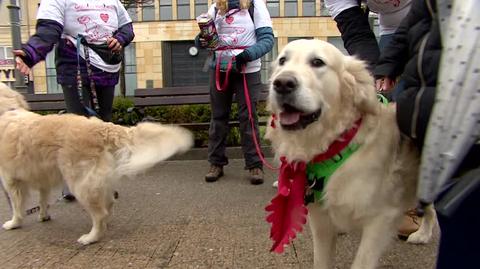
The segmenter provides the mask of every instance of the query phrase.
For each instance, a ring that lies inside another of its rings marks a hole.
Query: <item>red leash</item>
[[[242,68],[243,76],[244,92],[246,100],[250,123],[251,123],[253,140],[255,145],[257,154],[261,160],[263,164],[263,165],[272,170],[279,170],[279,168],[275,167],[269,163],[267,161],[264,157],[263,152],[262,152],[258,141],[257,140],[255,133],[256,133],[255,125],[252,111],[252,107],[251,100],[249,94],[245,71],[245,65],[243,65]]]
[[[244,46],[240,46],[236,47],[230,46],[223,46],[225,47],[220,47],[215,50],[220,51],[217,57],[216,62],[215,72],[216,80],[215,78],[216,87],[217,91],[218,91],[222,92],[226,90],[228,85],[229,80],[229,76],[233,65],[233,61],[235,60],[235,56],[231,57],[228,62],[226,70],[225,79],[223,83],[220,83],[220,68],[222,56],[223,52],[227,50],[240,49],[245,49],[248,47]]]
[[[256,137],[256,131],[254,119],[252,109],[252,105],[251,100],[248,89],[248,85],[246,77],[245,69],[245,65],[242,65],[242,70],[241,70],[243,77],[244,94],[245,96],[249,118],[252,130],[252,136],[256,150],[257,154],[261,160],[264,166],[272,170],[277,170],[279,169],[267,162],[262,151],[260,147],[259,142]],[[227,46],[216,49],[221,51],[218,56],[216,60],[215,75],[216,90],[220,92],[224,92],[227,88],[229,81],[229,76],[233,65],[233,61],[236,57],[232,57],[228,62],[225,77],[225,79],[222,84],[220,81],[220,68],[221,58],[224,50],[241,49],[245,49],[248,47],[236,47]]]

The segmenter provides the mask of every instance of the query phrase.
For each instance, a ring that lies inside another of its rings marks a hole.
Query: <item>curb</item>
[[[169,159],[170,160],[207,160],[208,154],[208,148],[193,148],[182,155],[176,155]],[[226,154],[229,159],[243,159],[243,153],[241,147],[226,147]],[[270,158],[274,155],[270,146],[261,147],[264,154],[265,158]]]

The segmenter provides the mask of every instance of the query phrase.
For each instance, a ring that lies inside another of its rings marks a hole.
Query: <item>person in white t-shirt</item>
[[[264,0],[216,0],[207,13],[213,18],[219,38],[218,46],[215,50],[211,66],[210,87],[211,107],[212,111],[209,134],[208,159],[211,165],[210,169],[205,178],[206,182],[212,182],[223,176],[223,166],[228,165],[228,159],[225,154],[225,144],[228,131],[228,122],[234,93],[237,99],[242,147],[245,160],[245,167],[250,173],[249,179],[252,184],[263,184],[263,164],[256,151],[254,134],[259,142],[259,137],[256,110],[256,99],[263,86],[260,73],[261,65],[261,57],[269,52],[272,48],[274,43],[271,19]],[[251,105],[255,129],[253,131],[249,118],[248,105]],[[203,47],[207,45],[203,37],[199,35],[196,40],[197,46]],[[248,99],[244,92],[244,76],[247,83],[248,92],[251,102],[247,104]],[[228,68],[228,61],[232,61],[232,66]]]
[[[67,112],[82,115],[90,115],[95,114],[105,121],[111,121],[115,85],[118,83],[121,58],[120,51],[133,40],[134,36],[132,21],[120,0],[41,0],[37,15],[36,33],[23,45],[21,50],[14,50],[17,67],[21,72],[27,75],[32,67],[39,62],[44,60],[49,52],[56,46],[56,66],[57,82],[62,86]],[[66,188],[63,197],[68,200],[75,199]],[[80,78],[76,75],[80,72]],[[96,111],[91,110],[96,107]]]
[[[390,41],[393,34],[403,19],[409,11],[412,0],[324,0],[327,8],[333,19],[337,22],[337,26],[341,33],[345,48],[351,55],[355,55],[368,63],[371,70],[373,70],[381,52],[383,51]],[[378,14],[380,31],[380,39],[378,45],[375,35],[370,26],[368,18],[368,14],[361,6],[361,2],[365,2],[370,10]]]

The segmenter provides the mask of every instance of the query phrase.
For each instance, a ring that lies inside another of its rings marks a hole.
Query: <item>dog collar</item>
[[[312,185],[311,189],[315,190],[320,183],[324,186],[326,183],[325,178],[328,179],[345,161],[350,156],[357,150],[359,146],[351,142],[357,133],[363,119],[359,119],[355,123],[353,127],[344,133],[330,145],[326,152],[318,155],[311,161],[307,164],[304,162],[289,162],[285,157],[281,157],[281,164],[278,182],[278,190],[277,194],[265,209],[271,213],[267,217],[266,221],[272,224],[270,237],[275,242],[270,250],[278,253],[282,253],[284,249],[284,245],[288,244],[295,236],[296,232],[302,232],[302,227],[306,222],[306,216],[308,211],[305,205],[307,200],[305,195],[308,175],[307,171],[311,170],[313,175],[312,179],[318,183]],[[323,188],[319,195],[321,199]],[[313,193],[313,198],[315,198],[315,193]]]
[[[384,94],[378,93],[377,94],[377,98],[379,101],[380,102],[385,105],[388,105],[389,103],[389,102],[388,98],[383,95]]]
[[[306,169],[307,181],[307,185],[305,197],[305,204],[316,202],[320,202],[323,200],[324,192],[324,188],[335,171],[354,153],[358,150],[359,144],[351,143],[358,130],[363,119],[359,118],[352,128],[347,131],[338,139],[331,144],[326,152],[318,155],[311,161],[307,165]]]
[[[333,157],[323,161],[319,162],[312,162],[308,163],[306,168],[307,182],[306,192],[304,197],[305,201],[305,204],[316,202],[321,202],[324,197],[324,188],[328,182],[331,176],[351,155],[356,152],[359,147],[358,144],[351,143],[344,149]]]

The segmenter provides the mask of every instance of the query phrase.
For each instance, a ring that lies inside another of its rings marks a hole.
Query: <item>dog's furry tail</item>
[[[177,153],[181,153],[185,152],[193,146],[193,136],[191,132],[184,128],[170,125],[164,125],[156,123],[141,123],[136,126],[129,129],[129,143],[116,152],[116,158],[118,162],[116,173],[121,176],[132,176],[140,172],[152,167],[157,163],[166,159]]]

